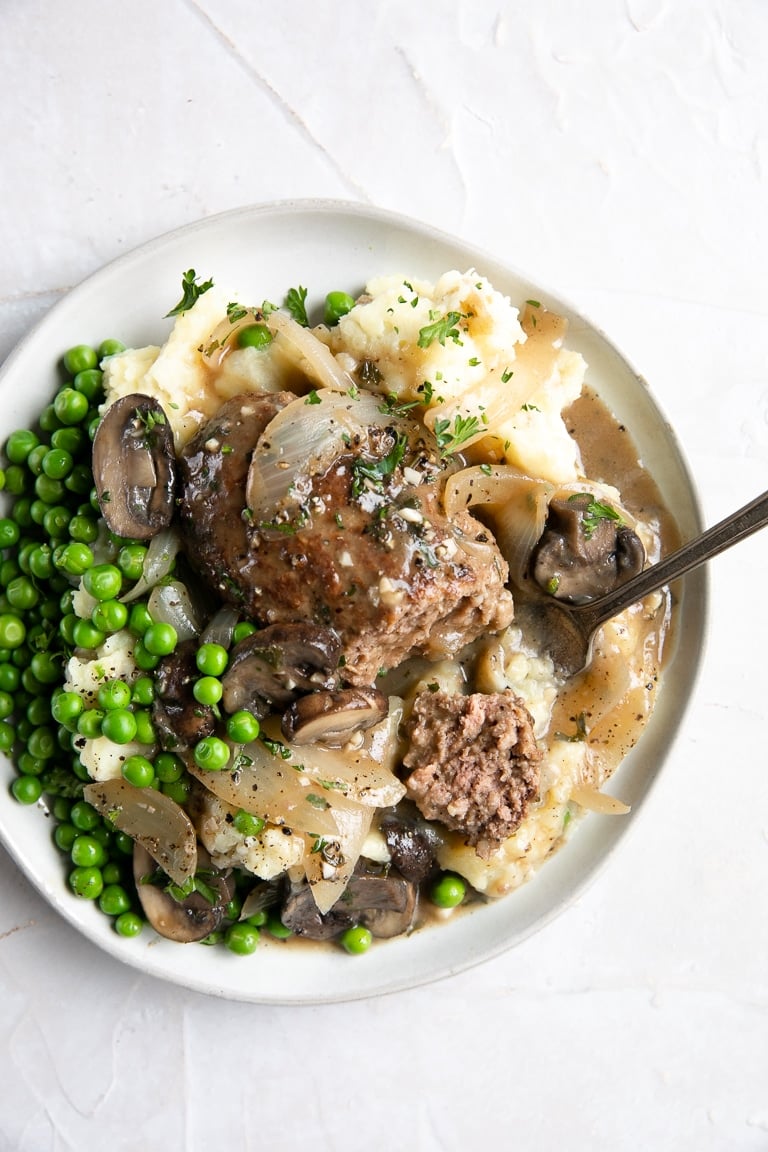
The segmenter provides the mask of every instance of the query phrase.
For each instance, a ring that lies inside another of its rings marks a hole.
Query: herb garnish
[[[460,333],[457,324],[462,318],[462,314],[455,311],[450,311],[443,316],[436,319],[431,323],[420,329],[417,343],[420,348],[428,348],[436,339],[443,346],[448,338],[461,345]]]
[[[244,318],[248,315],[248,310],[241,305],[233,302],[227,304],[226,312],[230,323],[233,324]]]
[[[374,461],[366,461],[359,457],[354,460],[352,467],[353,480],[352,485],[352,497],[359,497],[366,488],[366,482],[372,484],[377,490],[381,489],[383,478],[392,474],[403,459],[408,442],[407,435],[398,433],[392,448],[386,456]]]
[[[615,521],[619,525],[623,524],[623,520],[620,514],[611,506],[591,498],[584,512],[582,523],[586,538],[590,539],[596,530],[600,521],[605,520]],[[582,498],[586,493],[576,493],[569,497],[569,502],[573,502]]]
[[[307,289],[299,285],[298,288],[293,288],[289,289],[285,297],[284,302],[285,307],[296,322],[305,327],[309,327],[309,322],[306,310]]]
[[[449,419],[439,419],[435,421],[434,430],[435,437],[442,457],[454,452],[464,443],[480,430],[480,422],[477,416],[462,417],[461,415],[455,415],[452,429]]]
[[[182,274],[182,299],[165,315],[165,319],[182,314],[191,308],[198,298],[212,287],[214,282],[210,279],[198,284],[198,278],[194,269],[190,269]]]

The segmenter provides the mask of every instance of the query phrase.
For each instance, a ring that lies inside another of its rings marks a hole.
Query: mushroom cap
[[[110,530],[120,537],[140,540],[149,539],[168,526],[173,518],[176,475],[176,461],[171,428],[162,406],[152,397],[138,393],[122,397],[111,404],[98,425],[92,448],[92,463],[95,487],[101,513]]]
[[[226,672],[222,678],[223,690],[222,704],[227,712],[233,713],[241,709],[247,709],[263,719],[275,706],[284,707],[295,699],[299,693],[335,686],[341,646],[338,637],[332,630],[307,622],[270,625],[248,636],[233,647]]]
[[[149,922],[158,934],[176,942],[187,943],[202,940],[221,925],[224,915],[224,909],[234,895],[234,880],[228,873],[220,871],[213,866],[203,849],[199,848],[199,864],[204,867],[206,887],[215,893],[213,904],[202,892],[195,890],[183,900],[177,899],[162,887],[147,879],[156,871],[155,863],[143,847],[138,843],[134,846],[133,867],[135,884],[142,907]]]
[[[336,691],[316,691],[302,697],[292,703],[283,715],[281,723],[282,733],[289,743],[298,744],[321,743],[329,747],[343,747],[355,733],[364,731],[382,720],[388,714],[388,701],[386,696],[374,687],[364,688],[349,688]]]

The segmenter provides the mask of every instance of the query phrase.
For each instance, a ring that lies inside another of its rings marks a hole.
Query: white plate
[[[589,366],[588,379],[628,428],[686,537],[700,530],[700,515],[689,473],[673,433],[643,381],[602,333],[548,289],[451,237],[404,218],[358,205],[324,201],[299,201],[241,209],[195,223],[153,241],[98,271],[55,306],[9,357],[0,373],[2,404],[0,439],[33,421],[56,387],[55,361],[68,346],[115,337],[132,346],[161,342],[171,323],[162,318],[179,295],[181,273],[190,267],[231,290],[232,298],[252,302],[281,298],[289,286],[306,285],[315,301],[331,290],[359,291],[370,276],[388,273],[431,279],[450,269],[475,268],[516,303],[533,297],[570,318],[569,346],[583,353]],[[122,940],[95,906],[68,894],[62,860],[51,844],[51,824],[38,809],[19,806],[8,793],[13,768],[1,761],[0,836],[21,869],[58,911],[89,939],[119,960],[159,977],[212,994],[253,1002],[310,1003],[348,1000],[415,986],[464,970],[519,943],[567,906],[605,863],[635,819],[668,754],[696,676],[705,626],[707,578],[701,569],[687,578],[680,613],[677,650],[666,668],[664,690],[638,748],[624,761],[617,778],[621,797],[633,806],[630,816],[617,819],[588,815],[569,843],[529,884],[509,897],[435,928],[376,945],[365,957],[350,958],[340,950],[269,943],[248,958],[235,957],[222,948],[183,946],[158,939],[147,929],[137,940]]]

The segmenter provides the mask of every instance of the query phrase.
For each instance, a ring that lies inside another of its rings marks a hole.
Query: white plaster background
[[[768,5],[762,0],[419,0],[373,2],[202,0],[0,0],[0,356],[70,287],[103,263],[169,228],[230,207],[273,199],[322,196],[357,200],[419,217],[493,251],[569,297],[613,337],[645,375],[680,434],[710,523],[767,487],[768,434]],[[712,564],[712,626],[706,667],[671,763],[618,857],[576,905],[535,938],[489,964],[436,986],[369,1002],[309,1009],[265,1008],[221,1002],[143,978],[93,949],[52,912],[0,850],[0,1149],[4,1152],[201,1152],[208,1149],[443,1152],[492,1148],[743,1152],[768,1148],[768,776],[764,585],[768,539],[757,536]]]

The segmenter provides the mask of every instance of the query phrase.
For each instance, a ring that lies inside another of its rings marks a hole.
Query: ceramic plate
[[[58,303],[2,366],[0,438],[34,420],[57,386],[55,363],[67,346],[115,337],[132,346],[162,342],[171,322],[161,318],[178,296],[181,273],[190,267],[231,290],[231,298],[252,301],[281,298],[288,287],[302,283],[316,300],[330,290],[360,291],[368,277],[387,273],[435,280],[444,270],[474,268],[518,304],[533,297],[571,320],[567,345],[585,355],[589,381],[630,430],[685,538],[701,529],[698,505],[687,468],[674,435],[644,382],[603,334],[546,287],[452,237],[405,218],[355,204],[305,200],[247,208],[212,217],[165,235],[103,268]],[[0,764],[0,836],[20,868],[59,912],[96,945],[123,962],[174,983],[216,995],[253,1002],[314,1003],[353,999],[415,986],[456,973],[513,947],[566,907],[602,867],[636,819],[669,751],[697,672],[705,623],[706,575],[700,570],[687,578],[680,610],[677,648],[666,668],[664,690],[638,747],[622,764],[613,786],[631,806],[631,815],[620,819],[588,815],[564,849],[551,858],[532,881],[511,896],[412,936],[379,943],[363,957],[352,959],[340,950],[266,943],[250,958],[235,957],[222,948],[183,946],[156,938],[149,929],[133,941],[119,938],[98,908],[69,894],[61,858],[51,843],[51,824],[39,808],[18,806],[7,791],[13,772],[7,761]]]

